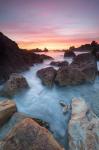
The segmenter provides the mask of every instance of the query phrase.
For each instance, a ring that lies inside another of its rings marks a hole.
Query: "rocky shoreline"
[[[33,118],[24,113],[18,112],[16,104],[13,99],[13,96],[20,92],[24,90],[29,90],[29,85],[25,77],[15,72],[23,71],[28,68],[34,64],[43,62],[43,60],[47,59],[51,59],[53,58],[45,55],[40,55],[33,53],[33,51],[29,52],[25,50],[20,50],[17,44],[5,36],[0,32],[0,70],[1,68],[0,77],[0,81],[6,81],[0,92],[0,96],[4,96],[10,99],[5,99],[5,98],[0,101],[0,150],[42,150],[84,150],[99,150],[99,119],[92,110],[90,106],[86,102],[86,100],[79,98],[73,98],[70,104],[66,104],[62,101],[59,102],[62,108],[63,114],[64,116],[69,111],[71,112],[71,116],[68,125],[68,148],[64,148],[54,137],[52,132],[50,130],[50,124],[38,118]],[[70,52],[65,52],[64,57],[71,57],[74,59],[70,65],[67,61],[56,61],[58,62],[53,61],[50,63],[51,67],[43,68],[37,71],[37,75],[41,80],[44,85],[51,87],[55,84],[59,86],[77,85],[82,84],[87,82],[92,84],[97,76],[97,62],[95,57],[92,53],[80,54],[77,56]],[[54,66],[59,68],[55,70]]]
[[[37,123],[39,122],[30,117],[25,114],[19,113],[15,111],[17,111],[16,106],[13,100],[3,100],[0,104],[0,133],[2,133],[2,137],[0,134],[0,150],[15,150],[16,148],[20,150],[24,148],[24,150],[30,149],[29,150],[56,150],[64,150],[64,148],[58,144],[58,143],[54,138],[50,132],[45,128],[47,124],[43,122],[43,128],[42,125]],[[75,98],[73,100],[72,98],[71,109],[71,118],[68,125],[68,138],[69,138],[68,142],[69,146],[69,150],[75,150],[73,149],[82,150],[98,150],[99,146],[99,118],[93,113],[91,109],[85,101],[84,99],[80,98],[81,99]],[[6,134],[3,134],[3,129],[4,131],[5,127],[7,127],[6,132]]]
[[[53,67],[49,67],[41,69],[37,71],[37,75],[41,80],[43,84],[50,87],[55,83],[59,85],[59,86],[76,85],[83,84],[87,82],[92,83],[94,82],[96,76],[98,71],[97,70],[97,62],[94,56],[90,53],[86,53],[84,54],[80,54],[74,57],[73,62],[70,64],[69,65],[67,61],[67,63],[63,61],[64,62],[52,62],[49,64],[57,66],[60,68],[57,70],[56,71]]]

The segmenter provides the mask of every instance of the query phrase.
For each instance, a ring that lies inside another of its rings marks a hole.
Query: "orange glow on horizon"
[[[89,44],[93,41],[91,40],[86,40],[82,39],[80,40],[75,39],[77,40],[69,40],[66,42],[55,42],[57,43],[53,42],[43,42],[45,43],[41,42],[34,43],[31,41],[23,41],[17,42],[19,47],[25,49],[29,49],[27,50],[31,49],[35,49],[38,48],[44,50],[42,49],[47,48],[49,50],[58,50],[67,49],[72,46],[78,47],[84,44]],[[99,43],[99,39],[97,42]]]

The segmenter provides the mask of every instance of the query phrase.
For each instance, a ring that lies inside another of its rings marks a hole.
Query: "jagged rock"
[[[83,53],[85,54],[81,54],[75,57],[73,61],[70,66],[70,67],[74,68],[75,67],[79,68],[84,74],[85,75],[85,79],[88,81],[94,81],[97,73],[97,64],[95,56],[91,55],[93,54],[87,53]]]
[[[75,99],[72,100],[72,112],[71,119],[68,126],[69,142],[69,150],[75,150],[73,149],[80,150],[98,150],[99,148],[99,119],[92,111],[88,105],[85,101],[86,100],[80,99],[75,98]]]
[[[68,62],[66,61],[52,61],[50,64],[50,65],[60,67],[64,66],[68,66]]]
[[[57,72],[56,79],[55,79],[58,84],[62,86],[69,85],[74,85],[83,83],[87,82],[91,82],[92,83],[95,79],[97,72],[97,65],[95,57],[89,53],[84,53],[86,54],[81,54],[75,57],[72,63],[67,67],[63,67],[59,68],[59,70]]]
[[[60,85],[60,86],[73,85],[80,84],[84,82],[85,80],[84,72],[83,74],[80,70],[81,69],[75,68],[66,67],[63,67],[59,68],[59,70],[57,72],[56,78],[55,79],[56,83]]]
[[[70,50],[66,50],[64,54],[64,57],[75,57],[76,56],[74,52]]]
[[[17,74],[12,74],[9,79],[5,84],[2,90],[1,91],[1,95],[6,96],[13,96],[15,94],[19,91],[24,89],[29,88],[29,86],[25,78],[26,77],[21,76],[23,75]]]
[[[3,146],[2,146],[1,150],[24,150],[22,149],[27,150],[27,149],[30,150],[62,150],[62,149],[58,143],[57,143],[53,137],[49,132],[48,130],[40,126],[34,121],[30,119],[26,119],[24,120],[15,126],[4,140]]]
[[[14,101],[10,100],[4,100],[0,101],[0,126],[2,126],[13,114],[14,113],[16,112],[16,106]]]
[[[48,86],[51,87],[53,85],[56,74],[56,70],[52,67],[46,67],[48,68],[44,68],[42,69],[37,71],[37,76],[41,79],[43,84]]]
[[[20,49],[17,44],[18,43],[16,43],[10,39],[0,32],[0,83],[5,82],[7,79],[8,81],[9,76],[13,73],[14,73],[26,70],[35,63],[39,63],[43,62],[44,59],[48,59],[49,57],[45,55],[40,55],[33,52],[32,50],[30,51],[24,49]]]
[[[45,122],[42,120],[36,118],[32,118],[30,117],[26,114],[18,112],[15,112],[11,117],[0,129],[0,140],[3,140],[6,136],[9,132],[10,134],[10,132],[14,126],[15,126],[23,120],[27,118],[31,118],[32,119],[36,122],[41,126],[46,128],[49,129],[49,124],[46,122]]]
[[[23,120],[27,118],[28,118],[30,117],[25,114],[17,112],[16,112],[13,114],[12,115],[8,121],[0,128],[0,140],[3,140],[6,136],[9,132],[10,134],[10,132],[14,126],[15,126]]]

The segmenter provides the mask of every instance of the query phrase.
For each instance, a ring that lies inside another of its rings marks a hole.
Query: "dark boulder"
[[[43,60],[48,58],[50,58],[45,55],[42,56],[33,52],[31,49],[31,51],[27,50],[20,49],[17,44],[18,43],[16,43],[10,39],[0,32],[0,83],[1,83],[8,79],[11,74],[14,73],[26,70],[35,63],[39,63],[43,62]]]
[[[68,62],[66,61],[52,61],[50,64],[50,65],[58,67],[67,66],[68,66]]]
[[[57,72],[56,79],[55,79],[58,84],[62,86],[69,85],[74,85],[83,83],[88,82],[93,82],[95,79],[97,72],[97,65],[95,57],[89,53],[85,53],[87,54],[81,54],[75,57],[72,63],[67,67],[63,67],[59,68],[59,70]]]
[[[56,70],[52,67],[46,67],[48,68],[44,68],[42,69],[37,71],[37,76],[41,79],[43,84],[50,87],[53,85],[55,78],[56,74]]]
[[[3,96],[9,96],[10,97],[16,94],[18,91],[29,88],[29,86],[25,78],[26,77],[21,76],[23,75],[17,74],[15,74],[15,73],[11,75],[9,79],[5,84],[3,88],[0,92],[2,92],[0,94]]]
[[[75,67],[80,69],[82,72],[83,73],[84,73],[86,81],[94,81],[97,74],[97,64],[95,56],[91,55],[93,54],[87,53],[83,53],[85,54],[81,54],[75,57],[73,61],[70,66],[70,67],[75,68]]]
[[[80,70],[81,69],[75,68],[66,67],[62,67],[58,69],[60,70],[57,71],[57,74],[55,80],[57,84],[61,86],[72,85],[80,84],[84,82],[85,80],[84,72],[83,74]]]
[[[40,55],[41,59],[46,60],[53,60],[53,58],[44,54],[42,54]]]
[[[70,50],[67,50],[66,52],[65,50],[64,57],[75,57],[76,56],[74,52]]]

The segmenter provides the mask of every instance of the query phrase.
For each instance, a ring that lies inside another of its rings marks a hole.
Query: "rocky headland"
[[[20,72],[25,70],[29,69],[30,66],[33,66],[33,64],[38,63],[44,62],[43,61],[43,60],[48,59],[53,59],[50,57],[45,55],[41,55],[37,54],[32,51],[24,50],[19,48],[17,44],[18,43],[16,43],[7,37],[2,33],[0,31],[0,81],[1,83],[7,80],[12,73]]]

